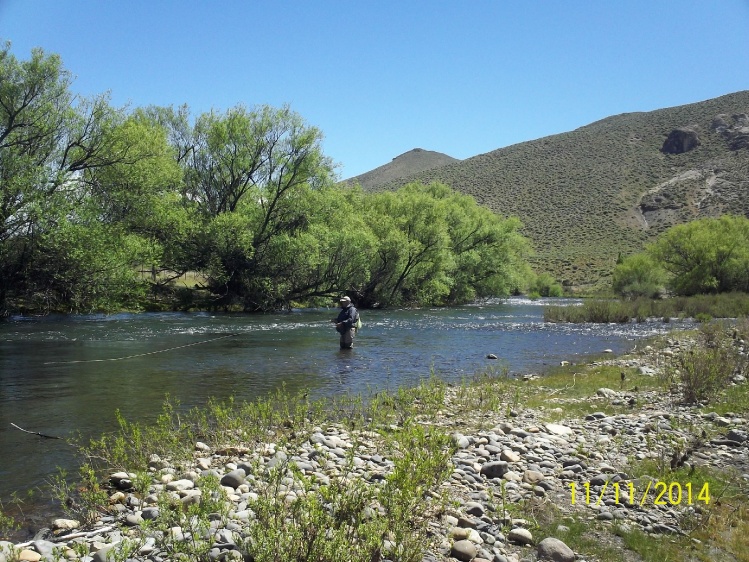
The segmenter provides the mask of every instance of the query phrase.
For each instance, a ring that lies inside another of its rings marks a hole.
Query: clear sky
[[[561,0],[345,1],[51,0],[0,0],[0,40],[10,40],[16,58],[27,59],[33,46],[58,54],[76,78],[72,90],[86,96],[110,91],[113,105],[189,105],[194,114],[244,104],[291,105],[306,121],[324,131],[324,152],[338,163],[341,179],[364,173],[415,147],[434,150],[462,159],[524,141],[568,131],[612,115],[692,103],[749,88],[749,0]]]

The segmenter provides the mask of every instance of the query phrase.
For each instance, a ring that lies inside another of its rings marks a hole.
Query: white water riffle
[[[438,309],[361,311],[364,324],[352,351],[339,351],[338,337],[330,321],[337,313],[336,309],[299,310],[288,313],[261,315],[195,313],[159,313],[11,318],[0,323],[0,450],[4,451],[0,466],[0,500],[7,500],[13,492],[42,484],[59,465],[71,469],[72,453],[63,441],[40,439],[12,428],[11,422],[35,432],[66,437],[77,431],[90,437],[115,428],[115,410],[120,410],[127,419],[149,421],[157,415],[167,394],[186,408],[203,405],[209,397],[251,400],[285,385],[290,392],[305,389],[314,397],[346,393],[363,393],[413,384],[433,373],[455,383],[487,368],[505,367],[513,374],[536,372],[565,360],[571,361],[609,349],[617,353],[630,350],[638,339],[684,326],[680,323],[576,324],[543,323],[543,304],[577,305],[580,301],[553,299],[498,299],[461,307]],[[498,360],[486,359],[489,354],[497,355]]]

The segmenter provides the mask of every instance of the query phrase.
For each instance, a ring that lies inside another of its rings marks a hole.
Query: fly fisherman
[[[339,305],[341,310],[336,319],[331,321],[335,322],[336,331],[340,333],[340,349],[352,349],[356,330],[355,324],[358,318],[358,310],[352,305],[351,300],[348,296],[344,296],[339,301]]]

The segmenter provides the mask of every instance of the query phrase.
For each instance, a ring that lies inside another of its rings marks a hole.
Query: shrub
[[[543,297],[561,297],[563,294],[562,286],[548,273],[543,273],[538,275],[530,288],[530,294],[532,295],[537,294]]]
[[[732,338],[721,324],[712,322],[703,324],[700,329],[700,335],[703,345],[677,355],[666,370],[666,374],[673,383],[677,385],[683,402],[688,403],[708,402],[715,399],[718,392],[726,386],[734,375],[744,373],[746,369],[746,360],[738,351]]]
[[[665,277],[665,273],[647,254],[636,254],[621,261],[614,270],[612,280],[612,286],[615,293],[627,298],[645,297],[654,298],[662,294]]]

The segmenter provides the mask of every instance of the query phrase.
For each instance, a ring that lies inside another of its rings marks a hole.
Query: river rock
[[[548,433],[559,436],[570,435],[575,432],[569,427],[561,424],[547,423],[545,427]]]
[[[459,449],[465,449],[469,447],[471,443],[471,439],[459,433],[452,434],[453,441]]]
[[[520,461],[521,459],[520,455],[510,449],[506,449],[501,452],[500,457],[501,461],[511,462],[515,463]]]
[[[507,461],[493,461],[485,463],[481,466],[480,473],[488,478],[501,478],[509,469]]]
[[[478,502],[469,502],[465,504],[465,511],[469,514],[475,516],[480,517],[484,515],[484,509],[482,504]]]
[[[193,489],[195,487],[195,483],[191,480],[187,479],[180,479],[178,480],[174,480],[166,484],[166,489],[170,491],[181,491]]]
[[[69,531],[76,528],[80,527],[80,522],[76,520],[70,519],[66,519],[60,518],[52,521],[52,526],[53,530],[60,531]]]
[[[39,541],[34,541],[32,546],[35,551],[39,553],[43,558],[50,559],[54,559],[54,553],[55,549],[59,549],[60,545],[48,540],[37,540]]]
[[[12,560],[12,558],[17,550],[12,542],[5,541],[0,540],[0,562],[8,562],[8,560]]]
[[[526,470],[523,475],[523,482],[533,485],[541,482],[545,478],[544,474],[538,471],[534,470]]]
[[[513,543],[523,545],[528,545],[533,543],[532,533],[528,530],[521,527],[517,527],[509,531],[507,535],[507,540]]]
[[[742,443],[746,442],[749,438],[749,436],[746,431],[739,430],[733,429],[726,434],[726,439],[737,442],[738,443]]]
[[[23,549],[18,553],[17,558],[11,560],[22,562],[39,562],[43,556],[41,554],[35,551],[27,549]]]
[[[228,473],[222,477],[220,483],[224,486],[230,487],[235,489],[245,483],[246,479],[246,474],[243,469],[239,468]]]
[[[463,562],[469,562],[475,558],[478,553],[478,548],[474,543],[468,540],[459,540],[453,544],[450,552],[451,556]]]
[[[549,560],[555,562],[573,562],[575,559],[575,554],[565,543],[558,539],[550,537],[548,537],[539,542],[537,548],[538,560]]]

